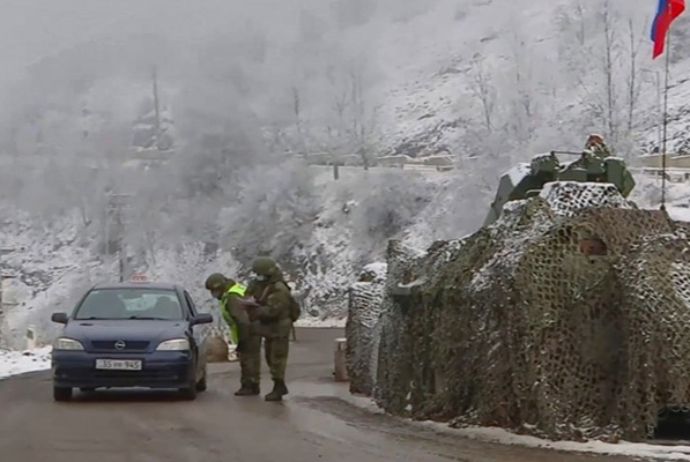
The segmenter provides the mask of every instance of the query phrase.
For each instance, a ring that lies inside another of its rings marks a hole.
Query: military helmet
[[[226,278],[223,274],[217,273],[213,273],[215,274],[210,275],[206,280],[205,286],[207,290],[211,291],[224,289],[228,282],[228,278]]]
[[[589,146],[587,147],[591,146],[604,144],[604,137],[598,134],[592,134],[588,137],[586,145]]]
[[[258,275],[268,276],[272,276],[275,272],[278,267],[277,263],[272,259],[268,257],[259,257],[255,259],[252,265],[252,271]]]

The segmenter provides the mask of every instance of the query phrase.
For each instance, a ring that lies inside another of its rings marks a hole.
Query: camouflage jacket
[[[589,146],[588,147],[587,145],[586,150],[591,151],[593,154],[604,158],[609,157],[612,155],[611,151],[607,145],[605,144],[594,144]]]
[[[292,322],[290,318],[290,306],[291,302],[289,289],[284,281],[282,274],[277,274],[266,282],[252,282],[249,287],[246,294],[252,296],[262,306],[249,310],[249,316],[252,322],[253,331],[270,338],[289,336],[290,334]]]

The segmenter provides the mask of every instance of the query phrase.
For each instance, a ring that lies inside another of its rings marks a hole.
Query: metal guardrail
[[[666,177],[669,182],[677,183],[690,182],[690,168],[682,168],[677,167],[673,168],[666,168]],[[663,168],[653,167],[629,167],[630,172],[641,174],[647,176],[662,177]]]
[[[367,170],[402,170],[426,172],[437,172],[446,173],[455,170],[455,166],[441,166],[417,164],[390,164],[386,165],[381,165],[369,166]],[[360,170],[364,171],[364,166],[346,165],[337,167],[341,170]],[[310,164],[309,167],[312,168],[333,169],[334,165],[320,164]]]

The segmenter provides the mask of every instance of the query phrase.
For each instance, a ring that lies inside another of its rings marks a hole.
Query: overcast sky
[[[168,38],[186,40],[196,37],[207,37],[232,31],[234,25],[244,23],[249,16],[268,21],[280,18],[273,26],[292,20],[287,13],[294,10],[295,0],[254,0],[241,2],[228,0],[0,0],[0,44],[0,82],[4,83],[10,78],[17,77],[26,66],[39,60],[56,54],[65,49],[94,40],[106,38],[123,38],[144,33],[158,33]],[[236,7],[241,3],[241,11]]]

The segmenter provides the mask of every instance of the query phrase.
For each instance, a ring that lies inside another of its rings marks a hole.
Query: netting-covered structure
[[[621,197],[612,184],[572,183],[549,183],[538,197],[510,204],[497,222],[462,240],[438,242],[422,255],[393,241],[388,246],[388,271],[378,323],[372,330],[379,344],[372,372],[374,399],[387,411],[416,418],[452,421],[455,425],[497,426],[552,439],[645,439],[657,423],[659,409],[690,404],[690,256],[686,226],[671,220],[664,211],[641,210]]]
[[[364,269],[358,281],[349,288],[348,295],[348,315],[345,329],[347,338],[346,351],[346,360],[351,393],[358,394],[371,395],[373,388],[373,378],[375,374],[376,360],[378,353],[378,336],[376,330],[381,311],[386,277],[386,264],[374,264]]]

